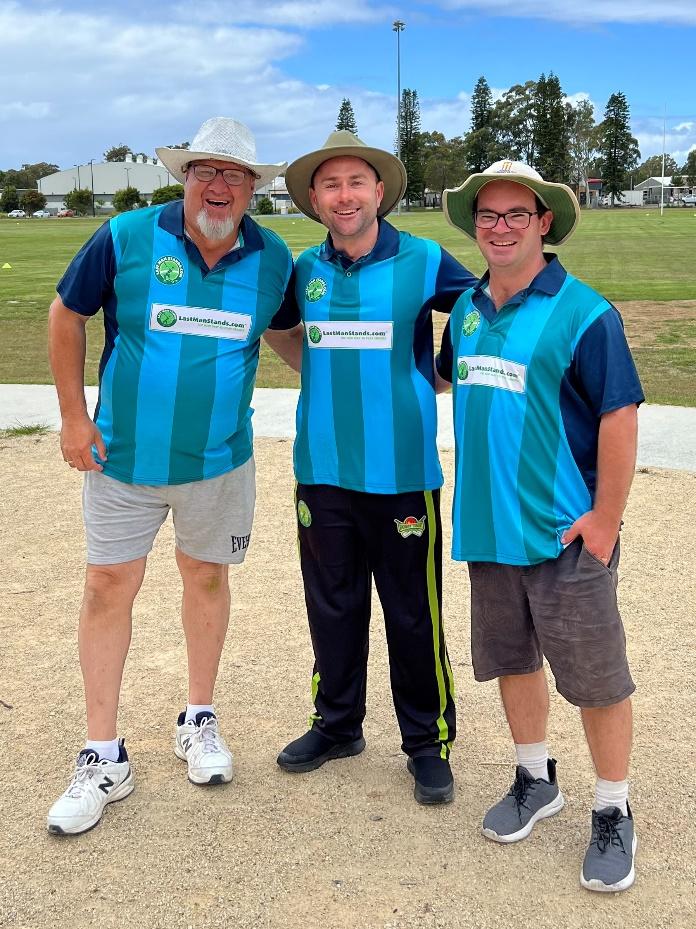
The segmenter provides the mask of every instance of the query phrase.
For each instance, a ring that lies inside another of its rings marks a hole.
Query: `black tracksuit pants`
[[[312,689],[315,707],[313,726],[339,742],[359,738],[366,709],[366,687],[372,576],[384,611],[392,693],[404,750],[409,756],[434,755],[447,758],[455,735],[454,685],[446,648],[441,615],[442,583],[442,552],[439,490],[389,494],[370,494],[331,486],[298,484],[296,492],[300,557],[315,662]]]

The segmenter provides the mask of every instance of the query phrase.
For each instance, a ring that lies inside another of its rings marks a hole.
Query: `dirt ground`
[[[578,874],[588,835],[593,779],[577,713],[553,693],[549,738],[567,803],[561,815],[539,825],[527,841],[506,848],[484,840],[479,831],[483,813],[510,785],[514,760],[494,684],[475,685],[470,666],[466,569],[445,559],[445,619],[458,693],[459,735],[452,758],[457,785],[456,802],[445,808],[421,808],[414,802],[390,699],[381,615],[375,602],[365,752],[306,775],[289,775],[274,760],[284,743],[302,732],[310,707],[311,654],[295,548],[290,441],[257,441],[259,496],[253,542],[245,565],[234,572],[232,618],[218,685],[216,707],[235,756],[236,776],[230,786],[194,788],[172,750],[174,721],[185,700],[185,655],[178,617],[179,585],[174,565],[171,523],[161,531],[135,611],[133,641],[125,676],[120,724],[136,772],[136,789],[126,801],[109,806],[100,825],[80,837],[51,837],[45,830],[46,810],[64,788],[83,736],[84,716],[76,644],[76,611],[81,589],[84,553],[80,512],[80,477],[64,467],[53,435],[0,440],[0,522],[3,568],[0,574],[0,810],[0,926],[26,929],[134,926],[140,929],[456,929],[466,927],[681,929],[694,926],[696,807],[694,610],[696,603],[696,474],[650,470],[637,474],[624,528],[620,596],[636,684],[636,729],[631,794],[639,838],[636,885],[623,895],[590,894],[579,887]],[[449,512],[453,455],[444,454],[447,483],[442,512]]]

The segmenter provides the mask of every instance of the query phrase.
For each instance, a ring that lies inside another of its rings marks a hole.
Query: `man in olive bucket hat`
[[[624,633],[616,601],[620,524],[635,469],[638,406],[644,398],[618,312],[606,300],[564,270],[554,253],[544,253],[544,243],[559,245],[571,236],[581,215],[574,193],[564,184],[547,182],[529,166],[506,159],[471,177],[458,189],[445,191],[445,211],[449,222],[475,240],[489,267],[481,281],[458,300],[445,331],[437,366],[443,388],[452,384],[456,451],[452,557],[469,563],[472,604],[472,662],[477,681],[497,679],[517,755],[516,777],[509,793],[489,810],[483,821],[484,836],[505,844],[526,838],[537,821],[559,812],[564,803],[545,741],[549,699],[542,663],[546,656],[559,692],[580,710],[597,777],[590,841],[581,872],[582,886],[594,891],[620,891],[633,884],[635,839],[627,782],[632,727],[630,695],[634,689],[626,658]]]
[[[349,131],[333,131],[322,148],[298,158],[287,170],[286,183],[293,201],[307,216],[328,228],[327,240],[301,254],[295,263],[292,308],[299,321],[291,345],[283,333],[268,333],[267,340],[302,376],[294,456],[300,558],[315,659],[312,687],[314,707],[308,731],[281,751],[277,763],[287,771],[308,772],[331,760],[363,752],[371,583],[373,576],[384,612],[393,698],[409,769],[415,778],[415,800],[428,804],[449,802],[454,795],[449,756],[456,729],[452,675],[446,649],[441,614],[441,532],[439,498],[443,479],[436,447],[436,417],[431,310],[449,311],[458,295],[476,279],[436,243],[398,231],[384,219],[402,198],[406,185],[405,167],[392,153],[368,146]]]
[[[58,835],[82,832],[97,824],[107,803],[125,798],[133,789],[133,774],[123,740],[117,737],[117,714],[122,674],[130,642],[132,608],[156,534],[171,508],[176,530],[176,563],[183,582],[182,618],[188,653],[188,701],[175,726],[174,751],[187,765],[189,780],[196,784],[222,784],[232,779],[232,756],[218,728],[212,696],[230,613],[228,566],[245,560],[256,500],[250,404],[257,367],[260,335],[273,321],[289,281],[292,263],[288,248],[276,234],[254,223],[245,213],[256,185],[263,186],[284,170],[285,164],[259,164],[253,133],[243,124],[225,116],[203,122],[189,149],[157,149],[158,158],[184,187],[183,200],[120,214],[103,225],[82,248],[63,276],[49,313],[50,356],[62,413],[61,450],[67,466],[84,473],[83,505],[87,540],[86,577],[78,637],[87,711],[87,737],[68,787],[48,814],[48,831]],[[83,386],[86,323],[103,308],[106,341],[99,372],[99,402],[94,421],[87,414]],[[138,716],[147,731],[149,713]]]

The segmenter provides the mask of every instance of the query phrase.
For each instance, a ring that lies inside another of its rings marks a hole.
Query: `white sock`
[[[534,779],[540,779],[549,780],[547,761],[549,757],[546,741],[537,743],[515,744],[515,748],[517,757],[517,763],[527,769]]]
[[[215,715],[214,705],[209,705],[187,704],[185,722],[194,721],[198,713],[203,712],[209,713]]]
[[[116,738],[111,740],[87,740],[85,744],[85,748],[95,751],[99,756],[99,758],[114,762],[118,762],[119,752],[119,740]]]
[[[622,812],[624,816],[628,816],[627,800],[628,802],[628,781],[611,781],[600,778],[596,778],[594,810],[599,811],[608,807],[618,807]]]

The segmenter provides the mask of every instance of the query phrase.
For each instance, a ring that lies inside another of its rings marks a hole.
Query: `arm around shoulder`
[[[304,328],[301,323],[289,329],[283,330],[267,329],[264,335],[264,339],[274,352],[294,370],[300,373],[302,362],[303,338]]]

